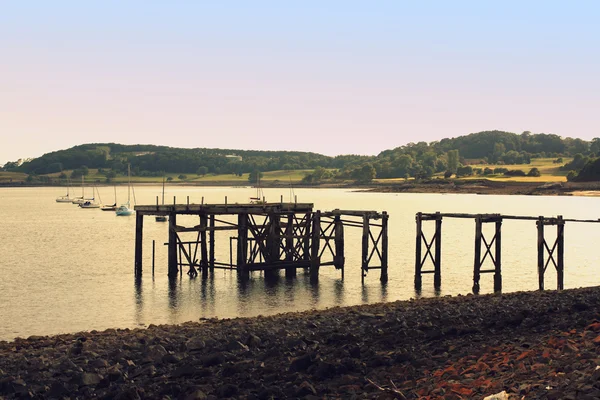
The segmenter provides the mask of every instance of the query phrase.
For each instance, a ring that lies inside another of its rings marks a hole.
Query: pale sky
[[[484,130],[533,131],[590,139],[600,135],[600,1],[334,1],[16,1],[0,0],[0,163],[92,142],[143,143],[169,146],[311,151],[326,154],[373,154],[411,142],[438,140]]]

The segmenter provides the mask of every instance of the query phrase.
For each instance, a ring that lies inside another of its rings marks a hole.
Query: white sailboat
[[[93,194],[91,198],[85,198],[84,185],[84,178],[83,174],[81,178],[82,180],[82,196],[80,197],[75,197],[72,201],[73,205],[74,204],[80,205],[88,201],[94,201],[94,199]]]
[[[155,221],[158,222],[166,222],[167,220],[167,216],[159,215],[161,216],[155,216]],[[162,195],[162,205],[164,205],[164,197],[165,181],[165,177],[163,176]]]
[[[56,202],[61,203],[70,203],[74,200],[70,197],[70,185],[68,179],[67,180],[67,194],[63,196],[56,198]]]
[[[100,202],[96,201],[95,196],[96,189],[94,185],[92,188],[93,193],[92,198],[88,199],[84,199],[86,200],[82,203],[78,206],[85,209],[89,209],[100,208]],[[100,197],[99,192],[98,193],[98,197]]]
[[[134,214],[134,210],[130,208],[130,193],[131,189],[130,176],[130,165],[128,165],[128,198],[127,202],[118,207],[115,212],[117,216],[126,216]]]

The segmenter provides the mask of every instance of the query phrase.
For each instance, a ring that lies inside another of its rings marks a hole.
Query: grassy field
[[[473,168],[480,168],[485,169],[486,167],[492,169],[500,167],[506,168],[510,170],[521,170],[527,173],[533,168],[538,168],[541,174],[541,177],[512,177],[501,175],[490,175],[485,178],[492,180],[522,182],[567,182],[566,176],[569,171],[562,171],[558,168],[564,164],[570,162],[573,158],[563,158],[563,164],[556,164],[552,162],[556,159],[554,158],[539,158],[537,159],[532,159],[530,164],[495,165],[473,165]],[[475,176],[464,179],[475,179],[480,178],[483,176]]]

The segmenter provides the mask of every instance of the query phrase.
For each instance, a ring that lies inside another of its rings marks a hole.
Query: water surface
[[[383,286],[379,281],[379,271],[371,271],[361,286],[360,267],[361,230],[354,228],[346,228],[346,271],[344,281],[334,267],[322,267],[319,282],[313,285],[301,271],[294,280],[287,280],[282,273],[279,279],[265,280],[261,273],[254,273],[249,282],[239,283],[235,272],[219,271],[207,279],[183,277],[173,282],[167,280],[166,247],[168,224],[155,222],[152,217],[146,217],[144,227],[144,273],[141,282],[136,282],[133,272],[135,229],[135,217],[116,217],[114,213],[91,209],[85,210],[70,204],[55,203],[54,199],[64,192],[59,188],[2,188],[0,192],[0,339],[119,327],[142,327],[152,323],[178,323],[206,317],[228,317],[264,315],[282,312],[406,299],[417,296],[413,288],[415,233],[415,212],[501,213],[515,215],[540,215],[592,219],[599,218],[598,198],[585,197],[495,196],[436,194],[361,193],[340,189],[297,189],[298,202],[313,202],[318,210],[340,209],[385,211],[389,212],[389,282]],[[472,286],[474,220],[444,219],[442,238],[442,290],[435,294],[431,275],[424,276],[422,296],[467,294]],[[537,233],[534,221],[505,221],[503,225],[502,254],[504,292],[537,289]],[[599,285],[597,242],[600,237],[600,225],[567,223],[565,230],[565,288]],[[222,203],[227,195],[229,203],[246,202],[255,192],[250,188],[167,187],[167,201],[172,203],[174,195],[182,204],[188,195],[191,202]],[[159,186],[135,187],[137,204],[154,204],[161,190]],[[218,261],[229,262],[229,231],[221,231],[217,233],[216,257]],[[288,201],[290,194],[288,189],[265,189],[267,200],[279,201],[281,194]],[[481,292],[486,293],[493,289],[492,274],[482,275]],[[114,201],[112,187],[101,187],[100,192],[106,204]],[[546,279],[546,288],[556,287],[556,274],[549,266]],[[155,277],[151,273],[152,239],[157,243]],[[197,217],[179,218],[178,224],[197,225]],[[126,198],[127,187],[119,187],[117,196],[121,200]],[[424,223],[426,235],[431,236],[433,223]],[[553,236],[556,227],[547,227],[547,236]],[[483,227],[491,236],[491,225]]]

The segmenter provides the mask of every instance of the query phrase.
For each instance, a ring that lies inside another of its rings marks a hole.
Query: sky
[[[96,142],[139,143],[186,147],[311,151],[329,155],[348,154],[371,155],[412,142],[438,140],[484,130],[528,131],[589,139],[600,135],[600,1],[391,1],[315,0],[293,1],[60,1],[0,1],[0,164],[24,157],[33,157],[79,144]]]

